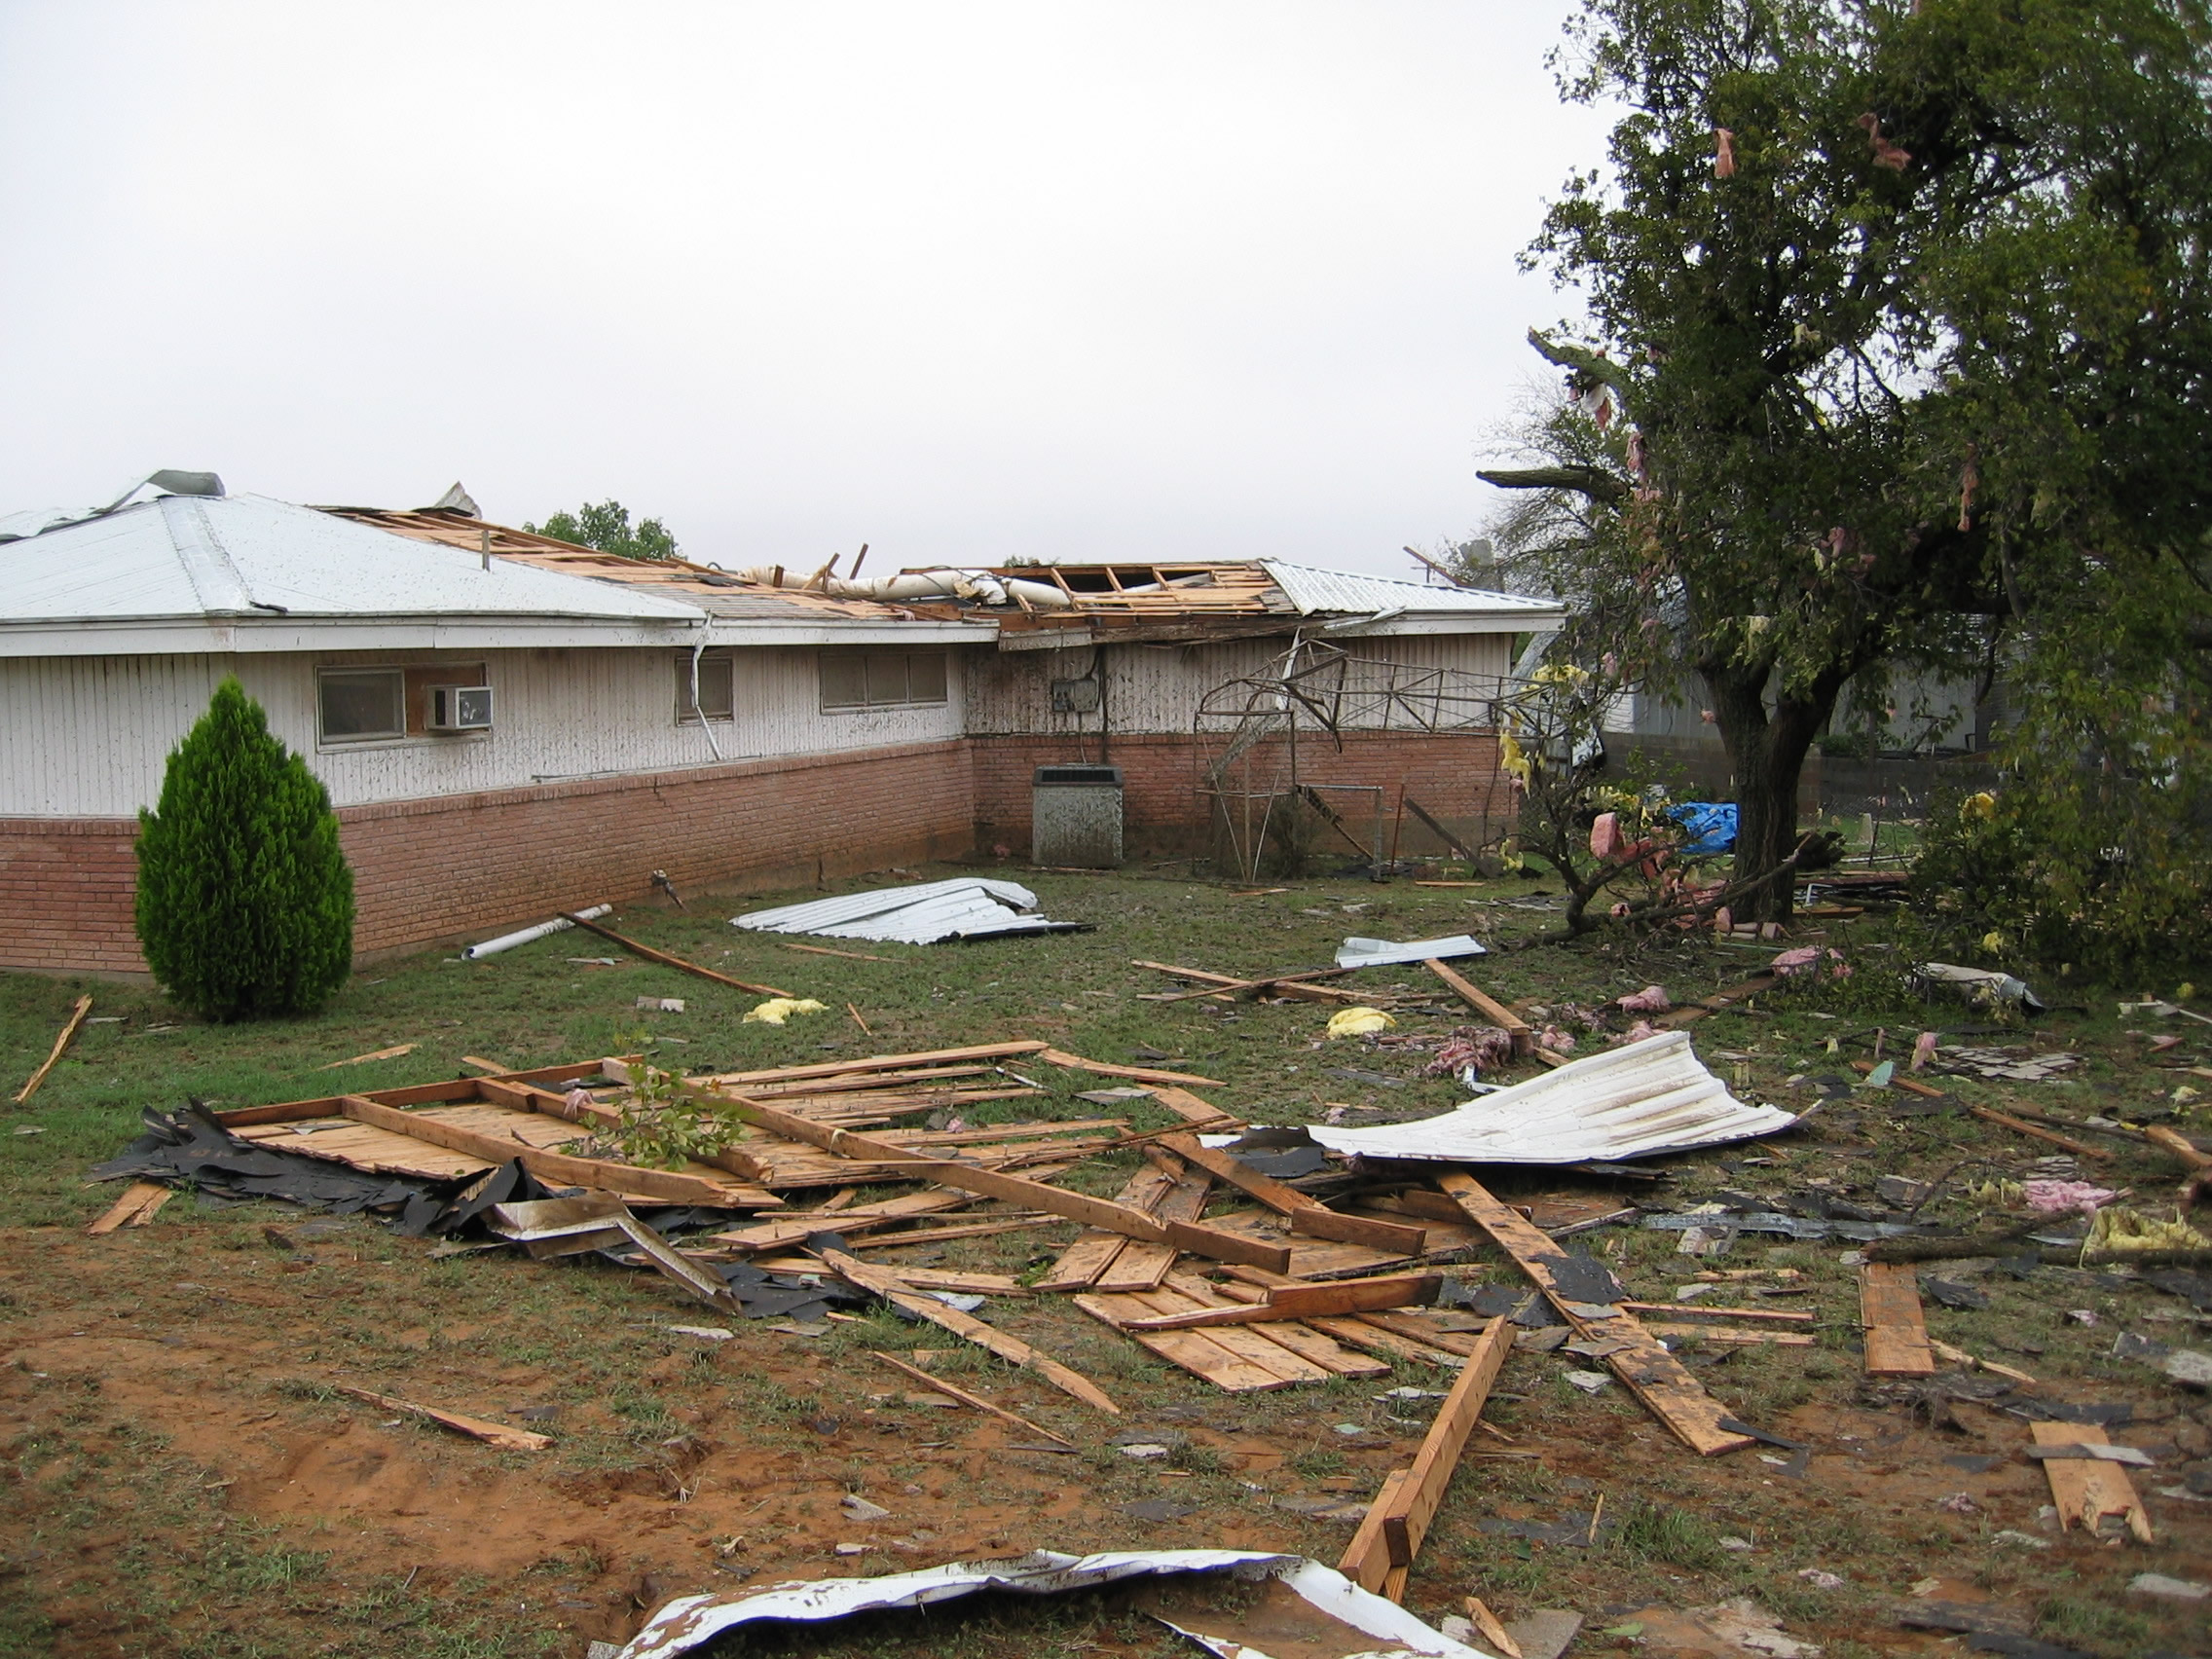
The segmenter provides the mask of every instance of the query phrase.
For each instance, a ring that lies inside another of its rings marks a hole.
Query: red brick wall
[[[1485,812],[1510,812],[1502,788],[1493,799],[1495,741],[1490,734],[1428,735],[1387,732],[1347,734],[1342,753],[1331,742],[1301,739],[1297,773],[1306,784],[1382,785],[1385,812],[1396,820],[1401,790],[1459,834],[1469,834]],[[1129,849],[1186,849],[1204,839],[1209,810],[1196,793],[1200,757],[1194,738],[1185,734],[1149,734],[1110,738],[1107,760],[1123,769],[1124,784],[1124,838]],[[973,737],[977,845],[1005,844],[1023,852],[1029,844],[1031,770],[1038,765],[1099,762],[1096,737],[1081,745],[1058,736]],[[1363,837],[1372,817],[1371,797],[1329,791],[1323,796]],[[1397,824],[1398,845],[1405,852],[1440,852],[1442,843],[1409,813]],[[1255,783],[1271,780],[1280,771],[1275,746],[1262,744],[1248,756]]]
[[[685,895],[745,879],[766,888],[964,853],[974,845],[974,792],[967,745],[950,740],[834,756],[779,757],[672,773],[584,781],[346,808],[338,814],[356,883],[356,955],[366,957],[542,919],[557,909],[647,897],[649,871],[663,868]],[[133,928],[134,820],[0,819],[0,968],[95,973],[143,972]]]
[[[134,930],[136,819],[0,819],[0,967],[43,971],[143,972]]]

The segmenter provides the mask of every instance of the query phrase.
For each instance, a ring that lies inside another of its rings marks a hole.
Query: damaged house
[[[233,673],[329,789],[357,883],[356,950],[369,958],[593,902],[643,897],[656,868],[682,888],[790,885],[993,848],[1026,852],[1033,770],[1065,762],[1120,768],[1130,847],[1163,851],[1199,844],[1211,810],[1199,787],[1206,698],[1311,642],[1412,676],[1505,677],[1518,636],[1557,625],[1558,608],[1540,602],[1253,560],[915,571],[859,581],[773,569],[736,572],[682,560],[643,564],[485,522],[458,490],[433,509],[319,508],[224,493],[210,474],[163,474],[111,508],[0,520],[0,967],[59,972],[142,972],[133,927],[136,812],[157,800],[166,756]],[[1410,792],[1448,824],[1493,772],[1487,737],[1385,717],[1352,720],[1307,767],[1366,789]]]

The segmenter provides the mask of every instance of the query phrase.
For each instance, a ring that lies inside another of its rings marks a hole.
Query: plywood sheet
[[[1933,1375],[1937,1368],[1925,1326],[1923,1309],[1913,1268],[1906,1264],[1867,1263],[1862,1270],[1862,1305],[1866,1373],[1876,1377],[1916,1377]]]

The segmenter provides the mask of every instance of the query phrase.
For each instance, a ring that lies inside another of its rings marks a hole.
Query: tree
[[[143,953],[156,978],[179,1003],[207,1018],[228,1020],[313,1012],[343,984],[350,969],[353,905],[352,876],[339,845],[338,826],[322,783],[268,730],[265,714],[233,678],[224,680],[199,721],[169,756],[158,808],[140,813],[136,923]]]
[[[1536,495],[1507,514],[1496,535],[1576,607],[1563,648],[1655,691],[1700,682],[1733,762],[1740,807],[1739,875],[1778,870],[1797,840],[1793,798],[1803,759],[1848,683],[1872,694],[1897,670],[1991,676],[2001,663],[2030,688],[2069,682],[2072,708],[2109,663],[2139,712],[2146,698],[2183,719],[2174,676],[2202,684],[2212,650],[2206,432],[2212,419],[2212,129],[2205,98],[2212,37],[2202,0],[1589,0],[1570,31],[1565,95],[1625,102],[1605,171],[1572,174],[1527,256],[1585,295],[1586,324],[1530,338],[1566,378],[1570,403],[1542,421],[1527,466],[1482,473],[1493,484]],[[1752,913],[1786,915],[1789,885],[1774,882]]]
[[[679,549],[676,539],[657,517],[642,519],[633,530],[628,509],[612,499],[595,504],[586,504],[573,513],[557,510],[541,525],[525,523],[525,531],[640,561],[669,560],[678,557]]]

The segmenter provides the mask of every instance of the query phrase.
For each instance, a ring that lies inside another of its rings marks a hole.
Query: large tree
[[[587,503],[573,513],[564,510],[556,511],[541,525],[525,522],[524,530],[627,558],[647,562],[675,559],[680,550],[676,539],[658,517],[643,518],[633,528],[627,507],[611,499],[599,503]]]
[[[2212,130],[2206,6],[2194,0],[1587,0],[1560,58],[1567,97],[1624,104],[1604,168],[1570,176],[1528,257],[1583,296],[1585,319],[1530,340],[1566,375],[1569,401],[1541,424],[1532,465],[1482,474],[1523,497],[1499,525],[1501,542],[1577,605],[1565,648],[1655,690],[1699,686],[1730,753],[1741,805],[1739,875],[1776,869],[1796,841],[1794,799],[1802,760],[1849,683],[1873,691],[1890,672],[2009,673],[2054,686],[2070,663],[2076,698],[2177,709],[2177,680],[2202,679],[2212,625],[2206,601],[2212,476]],[[1789,884],[1774,882],[1759,911],[1786,914]],[[2083,726],[2065,745],[2095,754]]]

